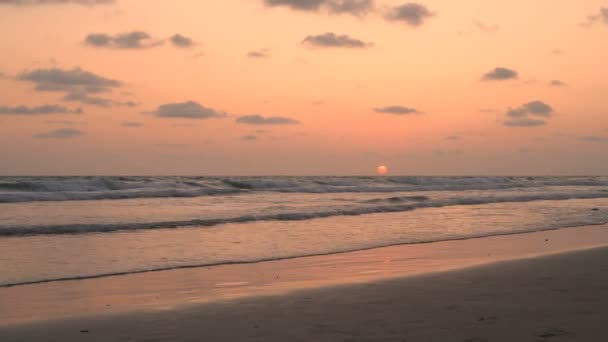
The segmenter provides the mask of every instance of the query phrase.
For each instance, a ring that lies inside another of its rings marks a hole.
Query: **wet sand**
[[[602,341],[608,338],[605,322],[608,315],[608,249],[607,226],[597,226],[564,230],[421,245],[399,246],[359,252],[245,265],[229,265],[208,269],[190,269],[128,276],[34,285],[0,289],[0,341],[339,341]]]

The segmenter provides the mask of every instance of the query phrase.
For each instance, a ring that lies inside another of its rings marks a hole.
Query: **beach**
[[[608,313],[608,227],[590,226],[551,231],[424,244],[397,246],[349,253],[257,263],[164,271],[113,277],[0,288],[2,324],[0,330],[2,341],[359,341],[600,341],[605,338],[605,319]]]
[[[370,341],[423,342],[603,342],[608,340],[608,80],[606,37],[608,26],[608,0],[558,2],[552,1],[245,0],[231,1],[53,0],[0,0],[0,146],[0,342],[143,342],[220,341],[343,342]]]

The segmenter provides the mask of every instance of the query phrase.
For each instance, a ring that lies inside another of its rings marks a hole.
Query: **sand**
[[[301,274],[286,285],[267,292],[259,290],[270,286],[263,284],[245,286],[236,282],[224,286],[233,290],[226,292],[218,291],[219,300],[192,301],[189,305],[166,305],[190,298],[207,298],[202,295],[183,294],[168,301],[160,301],[154,306],[140,306],[141,311],[117,312],[81,312],[75,317],[46,322],[38,320],[7,324],[0,327],[0,341],[319,341],[608,341],[608,247],[601,247],[565,252],[562,247],[547,251],[555,254],[540,256],[524,255],[524,259],[496,261],[480,266],[479,253],[485,252],[482,246],[503,246],[504,250],[516,250],[522,246],[507,248],[515,240],[529,241],[529,249],[545,244],[558,243],[559,237],[586,235],[584,230],[571,229],[558,231],[426,245],[421,251],[446,252],[452,262],[441,263],[439,258],[428,257],[425,265],[432,273],[415,272],[404,277],[398,271],[385,275],[347,277],[342,271],[336,276],[318,273],[339,256],[325,256],[251,265],[225,266],[206,276],[213,278],[224,272],[231,274],[243,267],[258,271],[277,272],[280,268],[315,271],[315,275]],[[55,299],[55,304],[84,301],[82,292],[75,296],[69,291],[91,284],[105,285],[106,294],[121,292],[115,283],[129,281],[133,287],[127,295],[134,302],[138,301],[136,294],[146,293],[148,279],[155,290],[154,277],[161,277],[164,291],[180,292],[184,276],[204,275],[205,269],[193,269],[132,276],[1,289],[0,313],[6,314],[9,303],[7,293],[29,293],[31,302],[42,300],[46,306],[50,303],[47,297],[38,295],[53,286],[63,286],[64,300]],[[371,263],[364,255],[402,255],[413,246],[399,246],[385,249],[343,254],[342,270],[350,264],[357,270]],[[395,265],[384,270],[402,270],[405,264],[418,259],[409,255]],[[466,256],[465,250],[475,246],[477,258]],[[604,234],[606,226],[589,228],[590,232]],[[314,279],[299,288],[295,279]],[[101,287],[94,290],[100,303],[109,298],[100,296]],[[343,279],[339,283],[323,283],[319,279]],[[454,259],[460,260],[459,265],[470,265],[464,269],[455,266]],[[298,263],[308,264],[309,268],[297,268]],[[254,292],[243,296],[243,288]],[[606,245],[607,240],[595,242]],[[180,276],[181,280],[168,281]]]

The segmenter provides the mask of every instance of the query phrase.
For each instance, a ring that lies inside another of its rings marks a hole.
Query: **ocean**
[[[410,244],[529,232],[608,223],[608,177],[392,177],[0,177],[0,287],[70,279],[77,279],[181,268],[236,263],[246,263],[352,251],[401,244]]]

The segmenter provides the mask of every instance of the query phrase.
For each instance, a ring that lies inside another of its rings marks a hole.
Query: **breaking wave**
[[[354,205],[302,212],[296,211],[258,215],[253,214],[231,217],[222,217],[175,221],[132,223],[91,224],[77,224],[14,226],[0,226],[0,237],[42,235],[99,233],[130,230],[167,229],[198,226],[202,227],[233,223],[243,223],[259,221],[299,221],[338,216],[355,216],[367,214],[401,212],[424,208],[434,208],[461,205],[480,205],[485,204],[550,200],[589,199],[608,198],[608,192],[602,190],[572,193],[541,193],[503,196],[499,195],[486,195],[474,197],[468,197],[448,198],[433,200],[425,196],[411,196],[380,198],[365,201],[359,205]]]
[[[543,187],[550,186],[608,186],[608,177],[407,177],[402,177],[0,177],[0,203],[43,201],[94,200],[111,199],[189,197],[212,196],[231,194],[245,194],[253,192],[319,193],[335,193],[374,192],[381,193],[419,191],[497,190],[502,189]]]

